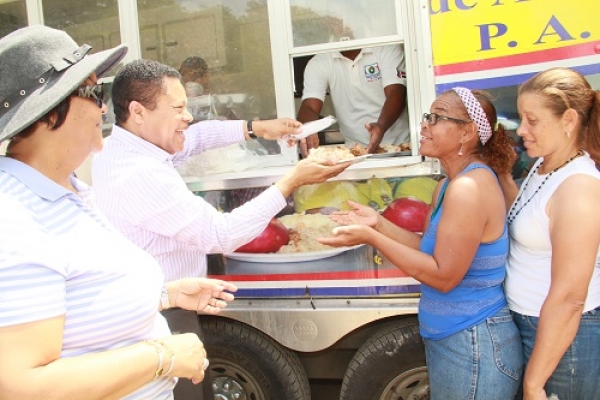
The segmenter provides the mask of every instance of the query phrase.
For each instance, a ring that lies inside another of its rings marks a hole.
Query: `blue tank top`
[[[434,340],[442,339],[460,331],[476,325],[497,313],[506,303],[503,288],[503,283],[505,276],[505,267],[509,246],[509,240],[506,222],[502,234],[496,241],[480,244],[473,261],[462,281],[453,289],[445,294],[424,284],[421,285],[422,296],[419,305],[419,314],[420,332],[423,338]],[[447,179],[440,192],[438,200],[438,207],[433,213],[430,223],[421,240],[420,250],[430,255],[434,252],[439,222],[443,213],[443,194],[449,182]],[[477,168],[483,168],[495,175],[490,168],[482,164],[470,164],[461,174]]]

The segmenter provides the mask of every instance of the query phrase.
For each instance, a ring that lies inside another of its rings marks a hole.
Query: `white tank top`
[[[520,314],[538,317],[542,306],[548,293],[551,281],[551,269],[552,249],[549,231],[549,219],[545,211],[547,203],[555,191],[565,179],[575,174],[587,174],[600,180],[600,174],[588,154],[584,156],[577,158],[553,174],[542,186],[537,193],[533,195],[547,176],[534,173],[529,174],[527,188],[523,183],[521,190],[525,189],[524,193],[519,192],[520,200],[515,209],[518,210],[528,199],[532,199],[519,213],[510,226],[510,247],[505,285],[506,296],[510,309]],[[600,305],[600,250],[596,258],[596,265],[589,287],[583,313],[592,310]],[[536,170],[537,165],[544,160],[539,159],[532,170]]]

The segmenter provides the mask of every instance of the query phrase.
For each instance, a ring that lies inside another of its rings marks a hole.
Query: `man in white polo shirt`
[[[404,53],[398,45],[384,46],[321,54],[315,55],[308,63],[304,73],[304,87],[302,101],[298,116],[298,121],[305,122],[319,119],[326,94],[330,93],[340,129],[348,144],[358,143],[366,147],[369,153],[373,153],[380,144],[397,144],[409,142],[408,114],[406,108],[406,79]],[[301,148],[303,155],[311,148],[316,148],[319,144],[318,134],[306,138],[306,148]]]

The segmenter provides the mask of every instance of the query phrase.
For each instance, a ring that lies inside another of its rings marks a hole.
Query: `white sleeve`
[[[325,55],[315,55],[307,64],[304,73],[304,86],[302,100],[309,98],[313,98],[324,101],[329,85],[330,65]]]
[[[23,207],[10,199],[2,199],[3,209],[0,215],[0,280],[0,327],[9,326],[55,317],[66,313],[66,282],[60,250],[53,245],[54,243],[27,214]]]
[[[393,45],[389,46],[385,46],[378,48],[377,53],[378,62],[380,66],[382,75],[382,83],[384,87],[393,84],[401,84],[406,86],[406,70],[404,53],[402,49],[399,45]]]
[[[189,191],[185,183],[175,172],[171,174],[157,169],[150,171],[146,169],[131,177],[130,184],[124,185],[119,212],[123,218],[128,219],[132,225],[194,246],[204,253],[212,253],[231,252],[252,239],[262,232],[268,223],[286,204],[286,200],[276,187],[272,186],[253,200],[228,213],[221,213],[203,199]]]
[[[173,155],[172,160],[175,166],[181,165],[188,157],[196,155],[208,150],[222,147],[245,140],[243,126],[246,121],[236,120],[229,121],[213,120],[201,121],[191,125],[188,128],[184,133],[186,138],[183,150]]]

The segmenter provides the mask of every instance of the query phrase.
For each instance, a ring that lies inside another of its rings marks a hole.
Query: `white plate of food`
[[[407,156],[411,155],[411,150],[404,150],[406,151],[392,152],[378,153],[374,154],[370,154],[370,158],[384,158],[402,156]]]
[[[356,249],[364,246],[364,244],[347,247],[336,247],[324,250],[309,252],[279,253],[228,253],[223,255],[226,257],[238,261],[262,263],[279,263],[302,262],[313,261],[335,256],[347,251]]]
[[[368,154],[366,155],[356,156],[352,158],[345,159],[337,161],[336,164],[340,164],[348,162],[355,163],[361,162],[370,156],[372,156]]]
[[[332,116],[328,116],[321,119],[313,121],[308,122],[302,125],[301,129],[301,133],[296,135],[291,135],[292,138],[298,140],[319,132],[327,128],[338,121]]]

